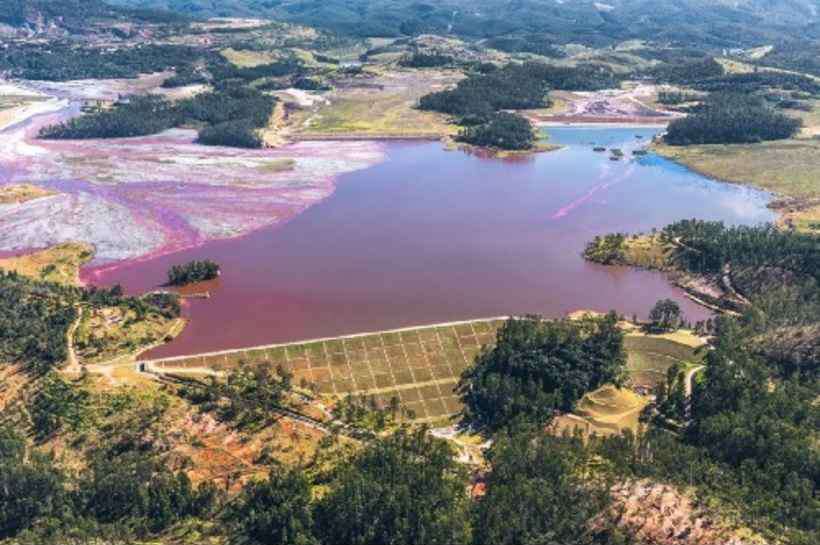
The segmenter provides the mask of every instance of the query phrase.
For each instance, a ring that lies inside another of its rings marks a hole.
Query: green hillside
[[[742,1],[672,0],[610,0],[604,3],[581,0],[521,0],[515,3],[504,0],[444,0],[440,2],[407,0],[110,0],[112,4],[133,7],[158,7],[200,17],[228,16],[267,17],[315,26],[348,34],[391,37],[427,33],[441,34],[450,33],[462,36],[481,38],[520,33],[545,33],[558,43],[577,42],[602,45],[609,42],[635,38],[677,42],[697,42],[716,47],[739,47],[772,42],[784,37],[811,35],[810,26],[817,25],[820,9],[817,0],[748,0]]]

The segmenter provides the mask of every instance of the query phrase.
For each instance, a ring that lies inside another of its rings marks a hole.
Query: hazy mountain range
[[[108,5],[130,9],[126,12],[113,9],[101,0],[3,0],[0,10],[0,22],[16,26],[48,23],[68,26],[91,17],[155,17],[146,13],[145,8],[155,8],[197,18],[218,17],[263,17],[309,25],[356,36],[396,36],[426,33],[451,34],[474,38],[526,33],[541,33],[557,43],[580,42],[598,46],[633,38],[717,47],[749,46],[795,39],[816,39],[820,34],[820,0],[608,0],[597,2],[586,0],[351,0],[108,0]]]

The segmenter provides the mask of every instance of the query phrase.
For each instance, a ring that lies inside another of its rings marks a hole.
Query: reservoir
[[[562,127],[547,129],[551,143],[565,146],[558,151],[511,159],[483,158],[460,151],[448,151],[438,142],[386,142],[386,160],[377,165],[339,177],[334,194],[282,224],[257,230],[243,237],[208,242],[199,247],[119,267],[85,271],[100,285],[122,284],[130,293],[155,288],[164,282],[168,267],[194,259],[213,259],[222,265],[222,277],[206,286],[212,298],[186,300],[184,312],[192,321],[178,339],[143,356],[160,357],[500,315],[536,313],[555,318],[577,309],[615,310],[627,316],[645,316],[657,299],[669,297],[679,301],[689,321],[707,318],[708,312],[688,300],[659,273],[587,264],[580,255],[586,243],[596,235],[617,231],[628,233],[647,231],[684,218],[720,220],[730,224],[755,224],[775,219],[766,205],[770,195],[747,188],[713,181],[655,155],[632,156],[632,150],[642,148],[660,129]],[[594,152],[596,146],[623,149],[624,159],[614,162],[608,152]]]

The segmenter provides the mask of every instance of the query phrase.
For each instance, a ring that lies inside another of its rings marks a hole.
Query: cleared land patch
[[[582,397],[574,413],[560,416],[555,419],[552,429],[557,433],[572,432],[578,428],[585,436],[618,434],[623,429],[637,430],[640,414],[649,402],[648,398],[640,395],[628,389],[619,389],[612,385],[606,385]]]
[[[372,137],[400,138],[421,137],[436,138],[457,133],[457,127],[448,124],[445,115],[422,111],[415,108],[420,97],[432,91],[447,89],[462,77],[456,72],[429,70],[424,72],[412,71],[399,71],[365,77],[350,78],[336,83],[336,89],[325,96],[328,100],[315,109],[293,112],[290,120],[298,137],[305,139],[329,137]]]
[[[624,343],[627,354],[627,369],[632,389],[619,389],[612,385],[606,385],[584,396],[578,404],[574,413],[559,416],[555,419],[552,429],[557,433],[572,432],[577,429],[587,436],[594,434],[601,436],[615,434],[626,428],[637,432],[641,412],[650,403],[650,397],[637,392],[647,392],[667,377],[667,372],[675,363],[684,369],[702,362],[702,355],[695,352],[702,342],[699,338],[687,332],[681,331],[659,336],[632,333],[626,336]]]
[[[106,307],[99,309],[83,309],[80,323],[74,337],[74,344],[81,363],[99,363],[130,355],[152,345],[163,342],[179,334],[185,326],[185,321],[180,318],[169,318],[153,311],[140,317],[133,309],[121,307]]]
[[[40,198],[55,195],[56,192],[30,184],[19,184],[0,187],[0,205],[7,204],[19,204]]]
[[[90,260],[94,254],[94,247],[85,243],[70,242],[60,244],[45,250],[4,259],[0,259],[0,269],[17,272],[19,274],[38,280],[68,285],[80,285],[79,270],[82,265]]]
[[[277,56],[268,52],[264,52],[247,50],[239,50],[231,48],[227,48],[220,52],[224,58],[236,66],[241,67],[253,67],[270,63],[276,60]]]

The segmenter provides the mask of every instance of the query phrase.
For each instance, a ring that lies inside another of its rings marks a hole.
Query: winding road
[[[685,376],[684,379],[685,394],[687,402],[686,401],[685,415],[687,420],[691,420],[691,398],[693,390],[693,386],[694,378],[697,373],[705,368],[704,364],[693,368],[688,371]]]

